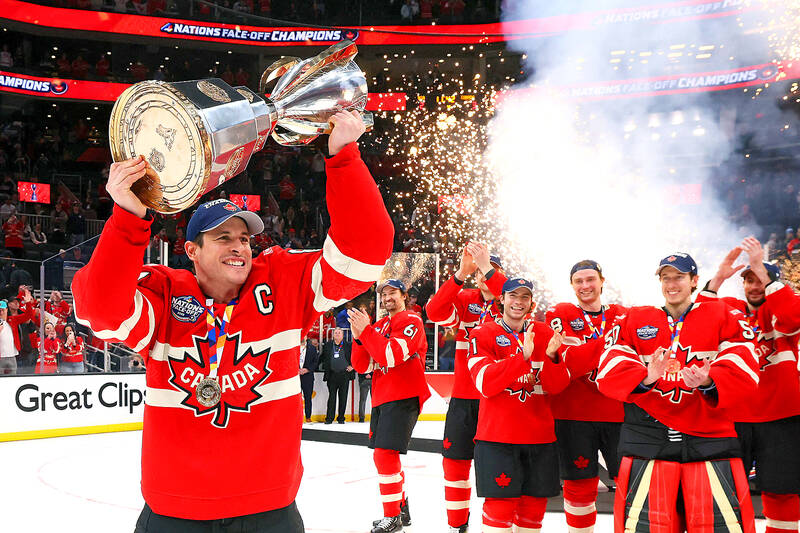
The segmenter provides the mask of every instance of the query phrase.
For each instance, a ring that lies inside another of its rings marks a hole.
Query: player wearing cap
[[[616,532],[641,531],[677,531],[683,525],[691,533],[726,531],[754,532],[754,517],[747,479],[743,469],[733,421],[733,411],[754,397],[758,382],[758,364],[751,341],[754,335],[743,314],[719,302],[691,303],[698,279],[696,262],[687,254],[675,253],[663,259],[657,270],[665,301],[664,307],[632,307],[620,322],[606,333],[606,350],[601,357],[597,382],[601,393],[625,402],[625,420],[621,429],[619,452],[623,456],[618,477],[614,515]]]
[[[427,316],[442,327],[457,328],[454,376],[454,383],[446,418],[442,448],[446,509],[449,528],[452,533],[464,533],[468,530],[469,506],[471,495],[470,472],[474,451],[474,439],[477,428],[480,393],[476,389],[466,364],[469,350],[468,336],[470,329],[487,320],[493,320],[501,315],[496,302],[506,278],[503,273],[499,256],[490,255],[486,246],[479,243],[469,243],[463,251],[460,266],[451,279],[444,283],[430,299],[426,306]],[[464,288],[465,279],[476,272],[477,289]]]
[[[598,457],[601,451],[610,477],[616,478],[619,462],[617,451],[620,429],[624,416],[622,402],[608,397],[599,392],[596,384],[597,366],[604,347],[604,335],[627,310],[616,304],[602,305],[604,278],[600,265],[592,260],[582,260],[575,264],[570,271],[570,282],[579,304],[559,303],[549,308],[546,314],[546,322],[554,330],[564,334],[560,354],[570,373],[571,383],[565,390],[551,399],[551,409],[556,420],[555,427],[558,443],[561,476],[563,480],[564,510],[568,531],[572,533],[591,533],[596,520],[596,503],[599,475]]]
[[[89,264],[77,273],[73,282],[76,318],[99,338],[120,340],[144,356],[147,370],[147,393],[142,440],[142,492],[146,503],[135,532],[196,532],[222,529],[282,533],[303,532],[303,523],[294,501],[303,472],[300,456],[302,401],[299,374],[299,350],[302,337],[321,312],[361,294],[378,277],[391,251],[393,227],[374,182],[360,157],[355,141],[365,131],[359,115],[342,112],[332,117],[333,129],[328,142],[331,158],[327,160],[327,202],[332,224],[322,250],[302,252],[270,247],[253,260],[249,237],[264,230],[259,217],[223,199],[201,204],[188,223],[186,251],[196,273],[142,264],[153,218],[129,187],[144,175],[147,165],[141,157],[111,165],[107,189],[116,204]]]
[[[533,322],[526,327],[525,320],[533,307],[533,283],[522,278],[513,278],[504,283],[500,300],[503,319],[483,323],[472,330],[470,336],[469,369],[477,389],[481,394],[478,426],[475,438],[475,473],[478,496],[485,498],[482,518],[484,532],[511,533],[513,524],[515,531],[532,533],[540,530],[547,498],[559,494],[559,471],[553,419],[548,395],[560,392],[569,384],[569,375],[557,352],[563,338],[541,322]]]
[[[403,488],[404,476],[399,455],[407,453],[412,432],[423,405],[430,395],[424,372],[424,362],[427,351],[427,343],[422,318],[406,309],[407,291],[405,284],[397,279],[390,279],[378,285],[381,302],[388,314],[371,326],[368,314],[354,308],[347,311],[354,341],[351,354],[351,364],[359,374],[373,372],[371,389],[372,405],[369,434],[369,447],[374,449],[373,457],[379,476],[379,487],[383,504],[384,518],[373,523],[372,533],[388,533],[401,532],[411,521],[407,499]]]
[[[735,248],[724,259],[715,275],[698,296],[697,302],[717,300],[717,292],[724,281],[741,270],[745,299],[729,297],[721,298],[725,303],[743,313],[756,336],[753,340],[759,360],[759,383],[757,396],[734,413],[735,426],[741,446],[744,466],[747,471],[756,462],[756,486],[762,492],[761,499],[767,524],[767,533],[797,532],[800,514],[800,456],[795,452],[800,439],[800,378],[797,367],[798,343],[800,339],[800,299],[791,288],[780,281],[780,269],[775,265],[763,262],[763,250],[759,242],[751,237]],[[749,255],[749,265],[732,266],[743,250]]]

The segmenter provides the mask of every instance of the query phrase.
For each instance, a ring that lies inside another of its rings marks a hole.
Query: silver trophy
[[[149,163],[146,175],[131,187],[146,206],[161,213],[174,213],[190,207],[205,193],[221,185],[245,169],[253,153],[263,148],[269,135],[281,145],[304,145],[331,131],[330,117],[341,110],[358,110],[368,130],[373,126],[372,114],[364,111],[367,100],[367,86],[364,74],[353,60],[358,49],[352,41],[343,41],[308,59],[283,57],[267,68],[261,78],[258,94],[245,87],[232,87],[219,78],[171,83],[147,81],[134,84],[122,93],[112,109],[109,128],[109,140],[114,161],[122,161],[142,154]],[[277,80],[269,97],[263,95],[269,84]]]

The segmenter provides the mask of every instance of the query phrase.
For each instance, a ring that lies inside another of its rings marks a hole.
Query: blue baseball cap
[[[577,272],[581,270],[596,270],[602,277],[602,269],[600,265],[594,260],[586,259],[587,260],[582,260],[577,263],[571,268],[570,275],[570,280],[572,279],[573,275]]]
[[[763,264],[767,271],[769,277],[771,281],[778,281],[781,277],[781,270],[779,266],[771,263],[764,262]],[[741,273],[741,277],[745,277],[747,273],[751,271],[751,267],[748,265]]]
[[[502,287],[502,293],[511,292],[519,288],[524,288],[528,289],[533,296],[534,286],[532,282],[526,279],[522,278],[511,278],[504,283]]]
[[[688,273],[691,275],[698,275],[698,270],[697,265],[693,258],[689,254],[678,252],[676,252],[664,258],[660,261],[659,266],[656,271],[656,275],[659,275],[663,268],[668,267],[672,267],[683,273]]]
[[[498,255],[489,255],[490,263],[494,265],[498,268],[503,268],[503,267],[500,256]]]
[[[189,241],[194,241],[200,233],[211,230],[219,226],[234,216],[241,218],[246,224],[251,235],[256,235],[264,231],[264,223],[257,214],[251,211],[242,210],[231,201],[224,199],[218,199],[201,204],[192,216],[188,224],[186,231],[186,239]]]
[[[8,308],[7,301],[5,300],[0,300],[0,309],[6,309]]]
[[[397,289],[406,294],[407,290],[406,286],[400,279],[388,279],[378,284],[377,291],[380,294],[385,287],[392,287]]]

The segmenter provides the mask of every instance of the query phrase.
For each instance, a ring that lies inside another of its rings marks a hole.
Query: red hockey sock
[[[766,533],[781,533],[798,532],[798,522],[800,519],[800,496],[793,494],[778,494],[763,492],[761,499],[763,507],[763,512],[766,519]]]
[[[524,495],[520,497],[516,510],[513,522],[516,527],[516,533],[540,533],[545,512],[547,500],[546,498],[536,498]]]
[[[519,498],[486,498],[484,502],[482,520],[484,532],[499,533],[512,533],[512,523]]]
[[[468,522],[469,506],[471,494],[471,486],[469,478],[472,460],[459,460],[443,458],[443,463],[446,507],[448,526],[457,528]]]
[[[592,533],[596,518],[596,505],[598,478],[594,477],[589,479],[575,480],[565,480],[563,488],[564,510],[569,533]]]
[[[374,460],[379,476],[379,486],[385,517],[393,517],[400,514],[400,505],[404,498],[403,485],[404,478],[398,451],[385,449],[375,448],[373,456]]]

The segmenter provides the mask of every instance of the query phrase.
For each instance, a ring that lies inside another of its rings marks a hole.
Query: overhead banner
[[[21,375],[0,377],[0,442],[5,441],[122,430],[141,429],[146,386],[144,373],[130,374],[105,374],[93,373],[69,375]]]
[[[131,84],[39,77],[0,71],[0,91],[12,92],[40,97],[113,102]],[[370,111],[381,111],[406,110],[406,93],[370,93],[367,100],[366,109]]]
[[[93,32],[262,46],[287,46],[329,45],[344,39],[350,39],[361,45],[473,44],[500,42],[517,39],[547,37],[570,31],[587,30],[633,24],[662,24],[737,16],[749,10],[763,9],[760,4],[748,5],[746,0],[689,0],[664,3],[650,6],[571,14],[500,23],[465,25],[366,26],[342,28],[274,27],[195,21],[163,17],[155,17],[96,11],[48,7],[15,0],[4,0],[0,18],[37,26]]]

